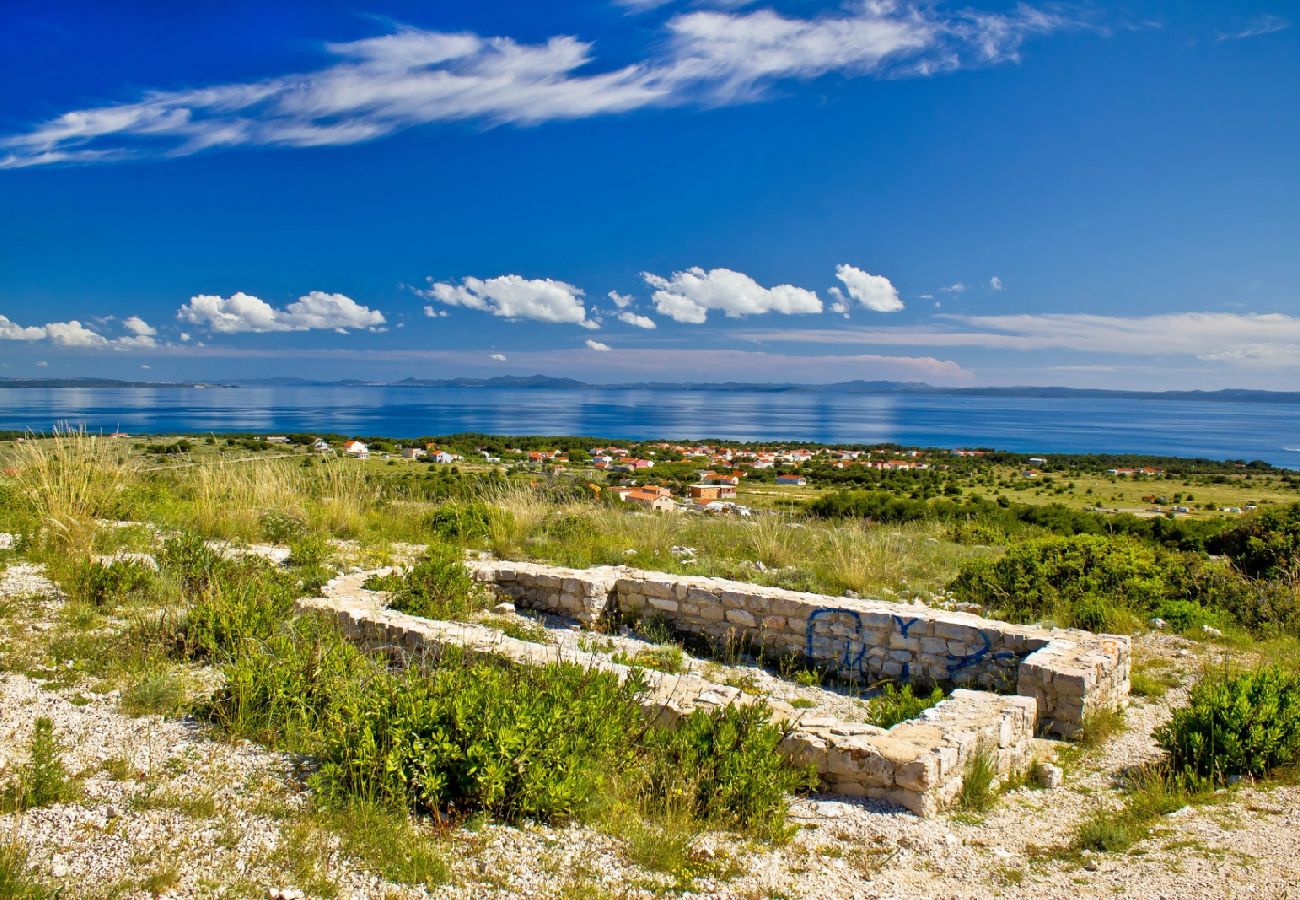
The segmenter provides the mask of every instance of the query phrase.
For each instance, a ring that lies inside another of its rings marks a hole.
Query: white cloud
[[[511,274],[484,280],[473,277],[465,277],[460,284],[430,281],[430,290],[418,292],[423,296],[447,305],[458,306],[490,313],[498,317],[556,323],[578,324],[587,327],[599,327],[598,323],[589,321],[582,300],[583,290],[565,282],[551,279],[526,279],[518,275]]]
[[[611,290],[607,295],[617,308],[622,309],[626,309],[633,303],[634,299],[632,295],[624,294]]]
[[[729,318],[773,312],[790,314],[801,313],[818,313],[822,311],[822,302],[815,292],[787,284],[764,288],[748,275],[724,268],[706,271],[698,266],[665,278],[648,272],[642,273],[643,279],[655,290],[651,298],[658,313],[680,322],[697,324],[705,322],[709,310],[720,310]]]
[[[151,333],[145,333],[136,330],[141,326],[149,331],[153,331],[146,323],[134,316],[129,318],[125,324],[132,334],[115,338],[106,337],[76,320],[48,323],[41,326],[21,326],[0,314],[0,340],[8,340],[32,342],[37,341],[48,341],[57,346],[73,348],[94,348],[124,350],[135,349],[149,349],[158,345]]]
[[[865,308],[877,312],[886,313],[900,311],[905,307],[897,291],[888,278],[868,273],[851,265],[842,264],[836,267],[836,277],[843,283],[848,294]]]
[[[499,353],[495,353],[490,356],[492,360],[500,362],[507,362],[507,357],[503,354]]]
[[[143,370],[150,370],[151,366],[147,364],[142,364],[138,367]]]
[[[257,297],[239,291],[228,298],[214,295],[196,295],[178,310],[177,318],[188,323],[207,326],[211,331],[224,334],[280,332],[318,330],[333,330],[345,333],[350,329],[378,330],[386,321],[382,313],[359,304],[345,295],[311,291],[279,310]]]
[[[967,286],[961,282],[957,282],[950,285],[942,287],[939,290],[944,293],[950,293],[959,294],[964,292],[967,290]]]
[[[423,306],[423,312],[426,317],[436,318],[443,317],[448,317],[449,313],[445,310],[436,308],[430,305]]]
[[[43,360],[35,362],[35,366],[42,368],[48,367],[48,362]]]
[[[992,291],[1002,291],[1004,287],[1003,283],[999,276],[995,275],[990,278],[989,284]]]
[[[647,316],[637,314],[629,310],[626,310],[618,314],[619,321],[644,329],[654,329],[657,327],[655,322]]]
[[[584,342],[584,344],[587,348],[594,351],[605,352],[609,352],[612,348],[607,344],[589,339]]]
[[[850,76],[925,76],[961,68],[1015,60],[1025,38],[1072,26],[1064,17],[1021,5],[1008,14],[945,10],[911,0],[857,0],[842,11],[808,18],[787,17],[770,10],[699,10],[673,16],[645,59],[613,68],[596,66],[592,45],[571,36],[554,36],[540,43],[522,43],[514,38],[402,28],[376,37],[324,45],[325,61],[321,68],[255,80],[175,90],[150,90],[134,101],[70,110],[23,133],[0,138],[0,167],[112,162],[141,157],[183,156],[222,146],[300,147],[362,143],[422,124],[457,121],[527,124],[611,114],[655,105],[734,102],[757,98],[770,84],[787,79],[807,80],[835,71]],[[629,0],[634,4],[655,5],[653,0]]]
[[[181,342],[187,343],[191,341],[191,335],[186,332],[181,332],[179,336]]]
[[[123,326],[134,335],[152,337],[157,335],[157,330],[151,326],[141,318],[133,315],[123,320]]]

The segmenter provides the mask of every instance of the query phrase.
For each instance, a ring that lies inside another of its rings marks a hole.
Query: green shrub
[[[921,696],[916,695],[912,684],[905,684],[901,686],[886,684],[877,695],[869,699],[870,709],[866,719],[867,723],[883,728],[891,728],[897,724],[917,717],[921,712],[943,700],[945,695],[940,687],[935,686],[929,694]]]
[[[689,809],[693,817],[716,827],[742,830],[771,839],[785,834],[786,794],[814,786],[815,772],[792,767],[776,752],[784,734],[768,721],[769,711],[763,703],[730,706],[714,712],[697,710],[679,722],[675,729],[652,729],[647,735],[643,795],[663,804],[662,811]]]
[[[296,511],[284,509],[274,509],[263,512],[259,519],[260,531],[263,539],[272,544],[289,544],[306,536],[309,532],[307,521],[303,515]]]
[[[1050,618],[1063,625],[1099,630],[1131,630],[1167,600],[1188,601],[1206,608],[1234,603],[1250,586],[1240,578],[1196,553],[1172,551],[1128,537],[1083,534],[1070,537],[1044,537],[1013,546],[1000,560],[969,560],[949,588],[964,600],[979,603],[1011,621],[1030,622]]]
[[[159,629],[161,639],[182,657],[225,661],[240,651],[244,642],[264,640],[275,632],[286,620],[293,618],[293,605],[300,592],[298,583],[288,574],[260,564],[232,565],[220,562],[211,570],[201,569],[182,570],[182,578],[193,578],[204,587],[194,601],[182,611],[169,613]]]
[[[1300,581],[1300,502],[1282,506],[1271,507],[1255,512],[1235,527],[1219,535],[1211,544],[1211,548],[1230,557],[1235,566],[1246,575],[1258,578],[1280,579],[1294,583]]]
[[[1195,601],[1179,599],[1166,599],[1158,604],[1153,611],[1155,616],[1165,621],[1170,628],[1179,632],[1191,631],[1216,621],[1214,613]]]
[[[486,538],[492,533],[494,524],[501,525],[511,517],[508,511],[493,507],[485,503],[473,501],[474,502],[448,503],[437,508],[429,517],[427,523],[430,530],[439,537],[449,541],[473,540]]]
[[[441,667],[426,676],[411,673],[373,678],[366,689],[338,698],[336,720],[322,736],[319,784],[324,789],[435,814],[484,811],[505,821],[570,819],[590,807],[609,778],[632,763],[630,736],[640,730],[640,711],[630,700],[631,685],[620,685],[611,674],[560,664],[522,671],[485,663]]]
[[[1192,689],[1189,706],[1174,711],[1171,721],[1156,731],[1156,742],[1170,754],[1170,764],[1174,772],[1221,783],[1232,776],[1260,777],[1279,767],[1300,761],[1300,676],[1273,666],[1252,672],[1217,672],[1204,676]]]
[[[450,620],[464,620],[472,614],[490,605],[490,599],[472,578],[458,549],[444,544],[429,545],[427,555],[414,565],[395,592],[390,605],[393,609],[426,618]]]
[[[71,596],[99,608],[114,608],[130,600],[146,597],[157,588],[158,581],[157,574],[153,567],[140,560],[124,559],[107,564],[90,561],[77,566],[73,574]]]
[[[232,734],[295,751],[310,752],[316,748],[322,732],[331,727],[339,715],[338,709],[364,695],[373,683],[382,683],[387,676],[382,667],[340,636],[334,623],[317,616],[301,616],[279,621],[259,638],[255,629],[246,637],[235,637],[223,669],[224,683],[203,711],[206,717]]]

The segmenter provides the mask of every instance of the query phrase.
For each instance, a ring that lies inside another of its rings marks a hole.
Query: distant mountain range
[[[481,378],[424,379],[408,378],[390,383],[349,379],[329,381],[287,377],[210,382],[143,382],[96,378],[0,378],[0,388],[227,388],[279,386],[290,387],[397,387],[481,389],[610,390],[791,393],[886,394],[1053,398],[1136,399],[1224,402],[1300,403],[1300,393],[1242,389],[1225,389],[1213,391],[1137,391],[1079,388],[1019,386],[1009,387],[940,387],[921,382],[874,381],[857,380],[825,384],[720,382],[647,382],[592,384],[568,378],[539,375]]]

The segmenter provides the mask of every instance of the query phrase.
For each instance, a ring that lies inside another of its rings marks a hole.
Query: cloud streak
[[[755,100],[778,81],[813,79],[836,71],[850,77],[927,76],[956,69],[1015,61],[1026,38],[1072,27],[1066,18],[1023,5],[1008,13],[946,12],[908,0],[862,0],[841,11],[804,18],[782,16],[772,10],[699,10],[673,15],[651,54],[625,65],[599,66],[592,44],[571,36],[555,36],[536,44],[509,38],[405,28],[367,39],[324,44],[325,64],[317,69],[253,81],[179,90],[152,90],[130,101],[71,110],[21,133],[0,138],[0,167],[103,163],[138,158],[186,156],[220,147],[301,147],[356,144],[420,125],[460,121],[525,125],[614,114],[654,106],[693,104],[714,105]]]
[[[1206,361],[1281,367],[1300,366],[1300,317],[1278,313],[1264,314],[1208,312],[1184,312],[1158,315],[1126,317],[1083,314],[1032,314],[991,316],[937,315],[938,325],[891,328],[859,328],[747,331],[737,336],[753,340],[834,345],[962,347],[1025,351],[1066,350],[1093,353],[1151,357],[1166,356],[1190,356]]]

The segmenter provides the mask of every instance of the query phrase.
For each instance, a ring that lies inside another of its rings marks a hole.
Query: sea
[[[443,388],[380,386],[245,386],[196,388],[0,388],[0,429],[47,431],[58,425],[142,434],[258,432],[269,433],[315,432],[365,436],[411,437],[467,432],[513,435],[580,435],[614,439],[687,439],[776,440],[834,444],[894,442],[925,447],[981,447],[1029,453],[1126,453],[1264,461],[1281,467],[1300,468],[1300,404],[1103,398],[1046,398],[808,392],[606,389]]]

